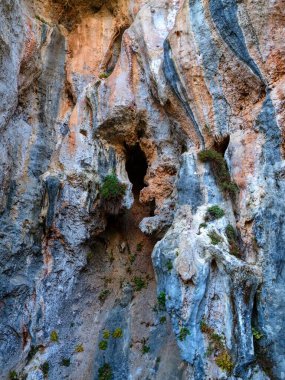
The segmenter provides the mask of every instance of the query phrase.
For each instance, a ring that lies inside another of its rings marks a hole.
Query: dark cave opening
[[[126,151],[126,169],[130,181],[133,185],[133,190],[134,196],[138,196],[140,191],[145,187],[144,178],[146,174],[148,166],[145,154],[140,147],[138,143],[134,145],[130,146],[126,145],[125,147]]]

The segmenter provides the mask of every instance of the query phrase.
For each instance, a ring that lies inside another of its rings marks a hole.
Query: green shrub
[[[225,195],[235,197],[237,192],[238,192],[238,188],[236,184],[231,181],[231,179],[226,162],[222,154],[218,152],[213,149],[205,150],[199,152],[198,157],[202,162],[209,162],[212,171],[216,181],[218,185]]]
[[[207,226],[207,224],[205,223],[201,223],[199,226],[199,230],[202,228],[206,228]]]
[[[223,241],[222,237],[214,231],[210,231],[208,234],[209,238],[210,236],[211,242],[214,245],[216,245]]]
[[[263,334],[256,329],[257,328],[252,327],[252,332],[253,336],[256,340],[260,340],[263,336]]]
[[[113,377],[111,366],[107,363],[104,364],[104,365],[99,368],[98,373],[98,380],[111,380]]]
[[[104,79],[108,78],[111,74],[111,73],[106,72],[102,72],[98,75],[99,79]]]
[[[84,352],[84,349],[83,344],[78,344],[75,348],[75,352],[80,353],[80,352]]]
[[[46,377],[48,376],[49,368],[49,364],[47,361],[43,363],[40,367],[41,370],[44,376]]]
[[[146,287],[146,284],[144,280],[140,277],[134,277],[133,281],[134,283],[135,291],[139,291]]]
[[[143,344],[142,349],[142,353],[145,354],[149,352],[150,351],[150,347],[145,344]]]
[[[138,243],[136,248],[137,252],[141,252],[143,248],[143,242],[139,242],[141,243]]]
[[[103,183],[100,189],[101,203],[105,210],[111,214],[117,214],[121,206],[121,203],[126,191],[126,185],[121,183],[120,182],[114,172],[113,174],[107,175],[103,182]]]
[[[160,324],[162,324],[166,323],[166,317],[164,316],[163,315],[160,319]]]
[[[113,338],[121,338],[123,335],[122,329],[120,328],[116,328],[113,333],[113,335],[112,333]]]
[[[157,298],[159,307],[160,309],[164,310],[166,306],[166,293],[164,292],[160,292]]]
[[[226,235],[228,239],[230,251],[231,254],[237,257],[240,257],[240,251],[239,246],[237,240],[237,235],[235,230],[233,226],[229,224],[228,224],[225,231]]]
[[[111,200],[115,200],[119,201],[124,197],[126,189],[126,185],[119,182],[119,181],[117,177],[113,172],[113,174],[107,175],[104,180],[100,190],[101,197],[105,200],[109,201]]]
[[[108,330],[104,330],[103,333],[103,338],[105,339],[109,339],[110,335],[110,331]]]
[[[105,340],[103,340],[99,342],[99,349],[104,351],[106,350],[108,346],[108,342]]]
[[[110,294],[110,290],[106,289],[104,290],[102,290],[99,295],[99,297],[98,297],[101,302],[105,302],[105,301],[109,295]]]
[[[53,330],[50,334],[50,340],[53,342],[58,342],[58,335],[57,331]]]
[[[227,351],[222,351],[215,359],[216,364],[223,370],[229,373],[232,371],[234,365],[233,364],[230,356]]]
[[[167,270],[170,271],[173,269],[173,265],[171,260],[169,259],[166,264]]]
[[[184,327],[180,328],[180,331],[178,337],[180,341],[184,341],[189,334],[190,336],[190,332],[189,329],[185,328],[187,327]]]
[[[71,366],[70,365],[70,359],[68,358],[63,358],[61,361],[61,365],[67,367]]]
[[[131,264],[131,265],[135,262],[136,258],[136,255],[130,255],[129,259]]]
[[[206,216],[207,220],[213,220],[221,218],[225,215],[224,211],[217,205],[213,205],[207,209],[207,214]]]
[[[18,376],[17,372],[13,370],[9,372],[9,380],[17,380],[19,379]]]

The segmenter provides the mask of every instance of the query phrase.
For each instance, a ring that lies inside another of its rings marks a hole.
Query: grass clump
[[[161,310],[165,310],[166,306],[166,294],[163,290],[163,292],[160,292],[157,298],[158,302],[159,309]]]
[[[56,342],[57,344],[58,340],[58,335],[57,331],[53,330],[50,334],[50,339],[52,342]]]
[[[263,336],[263,334],[256,329],[257,328],[252,327],[252,332],[253,336],[256,340],[260,340]]]
[[[145,344],[143,344],[142,349],[142,353],[145,354],[149,352],[150,351],[150,347]]]
[[[109,296],[110,292],[110,290],[106,289],[104,290],[102,290],[99,295],[99,297],[98,297],[100,301],[104,303],[108,296]]]
[[[121,338],[123,335],[122,329],[120,328],[116,328],[113,332],[112,337],[115,338]]]
[[[169,259],[166,264],[167,270],[170,271],[173,269],[173,265],[171,260]]]
[[[223,370],[229,373],[232,371],[234,365],[233,364],[230,356],[227,351],[222,351],[215,359],[215,361],[218,366],[219,367]]]
[[[237,234],[233,226],[229,224],[228,224],[225,231],[229,243],[230,253],[235,256],[238,257],[240,256],[240,251],[237,239]]]
[[[98,75],[99,79],[106,79],[112,74],[107,72],[106,72],[102,72]]]
[[[137,244],[136,248],[137,252],[141,252],[143,248],[143,242],[141,242]]]
[[[84,352],[84,349],[83,344],[78,344],[75,348],[75,352],[77,353]]]
[[[139,291],[146,287],[146,285],[145,280],[140,277],[134,277],[133,281],[134,285],[135,291]]]
[[[63,358],[61,361],[61,365],[67,367],[71,366],[70,365],[70,359],[68,358]]]
[[[101,342],[100,340],[98,347],[99,345],[99,349],[104,351],[106,350],[108,346],[108,342],[106,340],[102,340]]]
[[[40,367],[41,370],[45,378],[46,377],[48,376],[49,368],[49,364],[47,361],[43,363]]]
[[[166,317],[164,316],[163,315],[160,319],[160,324],[165,324],[166,322]]]
[[[9,372],[9,380],[18,380],[18,375],[16,371],[13,370]]]
[[[214,220],[222,218],[225,214],[223,209],[222,209],[217,205],[213,205],[207,209],[207,213],[206,216],[207,220]]]
[[[189,329],[185,328],[187,327],[184,327],[180,328],[180,329],[178,337],[180,341],[184,341],[189,334],[190,336],[190,332]]]
[[[231,196],[233,199],[238,191],[238,187],[235,183],[231,181],[231,179],[226,162],[222,154],[218,152],[213,149],[205,150],[199,152],[198,157],[202,162],[209,162],[212,171],[216,181],[218,185],[223,192],[227,196]]]
[[[105,339],[109,339],[110,335],[110,331],[108,330],[104,330],[103,333],[103,338]]]
[[[110,365],[107,363],[104,364],[104,365],[99,368],[98,373],[98,380],[111,380],[113,377],[112,369]]]
[[[211,240],[211,244],[216,245],[223,241],[222,237],[217,233],[215,231],[211,231],[208,233],[208,237],[209,236]]]

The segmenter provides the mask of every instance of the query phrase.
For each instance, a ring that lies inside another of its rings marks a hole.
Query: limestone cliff
[[[284,315],[285,179],[284,149],[285,101],[285,0],[0,0],[0,219],[0,326],[0,379],[55,380],[122,380],[285,379]],[[108,178],[120,191],[111,197],[103,191]]]

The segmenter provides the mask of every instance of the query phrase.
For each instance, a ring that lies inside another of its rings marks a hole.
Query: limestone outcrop
[[[285,102],[284,0],[1,0],[0,7],[0,226],[1,275],[0,280],[0,379],[53,380],[122,380],[285,379],[284,313],[285,182],[284,144]]]

